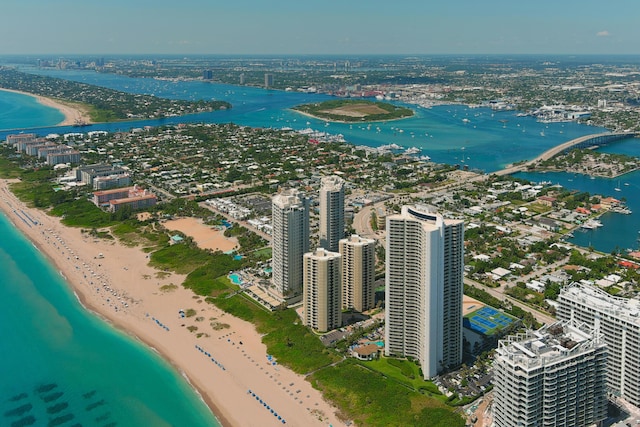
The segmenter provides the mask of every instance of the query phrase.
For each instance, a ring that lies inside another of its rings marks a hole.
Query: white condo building
[[[353,235],[348,238],[339,241],[339,252],[342,256],[342,308],[347,309],[353,309],[360,312],[364,312],[373,308],[375,301],[375,291],[374,287],[375,273],[375,240],[361,237],[357,235]]]
[[[319,193],[319,231],[320,247],[336,253],[339,248],[339,241],[344,238],[345,219],[344,196],[344,187],[345,181],[341,178],[335,175],[326,176],[321,179],[321,185]]]
[[[273,284],[279,294],[290,303],[299,302],[302,296],[303,272],[303,255],[309,251],[309,201],[295,189],[289,189],[275,195],[272,200],[272,276]]]
[[[585,427],[599,423],[607,417],[607,400],[605,378],[607,351],[606,345],[600,335],[593,335],[593,331],[584,324],[579,326],[569,322],[558,322],[538,330],[512,336],[505,340],[500,340],[493,364],[494,378],[493,403],[494,427]]]
[[[561,320],[573,320],[577,322],[583,322],[601,333],[608,347],[609,352],[606,377],[609,390],[613,395],[621,397],[636,407],[640,407],[640,301],[636,299],[630,299],[613,296],[596,287],[579,283],[574,283],[561,290],[558,298],[557,317]]]
[[[385,354],[413,358],[419,361],[425,378],[431,378],[444,370],[458,366],[462,360],[462,306],[463,284],[464,221],[446,219],[424,207],[403,206],[401,213],[387,217],[385,316]]]
[[[304,316],[304,324],[317,331],[324,332],[340,327],[342,322],[341,311],[341,255],[319,247],[315,252],[304,254],[304,287],[303,294]]]

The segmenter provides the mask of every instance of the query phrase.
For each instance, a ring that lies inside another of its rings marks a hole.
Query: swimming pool
[[[239,274],[235,273],[233,273],[229,275],[229,278],[234,284],[239,285],[243,283],[241,278]]]

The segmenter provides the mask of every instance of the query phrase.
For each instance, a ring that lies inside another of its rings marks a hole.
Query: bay
[[[615,251],[637,250],[640,246],[640,169],[617,178],[594,178],[584,175],[562,172],[534,173],[519,173],[514,176],[536,182],[550,181],[554,184],[559,184],[566,188],[604,197],[613,197],[626,203],[627,207],[633,212],[629,215],[608,212],[600,217],[603,226],[595,229],[587,230],[576,230],[568,241],[577,245],[585,247],[592,247],[599,251],[608,253]],[[624,140],[618,141],[599,149],[599,151],[640,157],[640,138],[631,138]]]

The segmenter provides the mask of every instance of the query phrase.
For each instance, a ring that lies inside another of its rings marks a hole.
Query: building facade
[[[361,237],[357,235],[353,235],[348,238],[339,241],[339,252],[342,256],[342,308],[362,312],[372,309],[375,304],[375,291],[374,287],[375,273],[375,240]]]
[[[274,82],[274,78],[273,74],[267,73],[265,73],[264,76],[264,84],[265,88],[269,88],[273,86]]]
[[[462,316],[464,233],[463,221],[446,219],[424,207],[403,206],[401,214],[387,216],[385,315],[385,354],[413,358],[419,361],[425,378],[430,378],[447,369],[456,367],[462,362]]]
[[[303,269],[303,255],[309,251],[309,200],[294,189],[283,191],[272,198],[272,275],[273,285],[278,293],[287,301],[291,303],[298,302],[302,299]]]
[[[494,425],[498,427],[550,427],[555,426],[576,427],[589,426],[600,423],[607,417],[607,401],[605,379],[607,348],[602,337],[583,324],[579,326],[570,322],[558,322],[538,330],[512,336],[505,340],[501,340],[495,354],[493,365],[494,379],[493,399]]]
[[[613,296],[594,286],[578,283],[574,283],[562,289],[558,297],[557,316],[559,320],[582,322],[600,332],[609,349],[606,377],[609,390],[613,395],[624,399],[635,406],[640,408],[640,301],[636,299],[629,299]]]
[[[17,134],[7,135],[6,139],[6,143],[11,146],[11,145],[15,145],[18,152],[24,151],[24,144],[29,143],[34,141],[39,137],[34,133],[29,133],[27,134]]]
[[[341,257],[339,253],[331,252],[319,247],[315,252],[305,253],[304,258],[304,285],[303,290],[304,320],[305,325],[320,332],[326,332],[340,327],[342,322],[341,313]]]
[[[339,248],[339,241],[344,238],[345,217],[344,196],[344,180],[335,175],[326,176],[321,179],[321,185],[319,193],[319,231],[320,247],[332,252],[338,252]]]
[[[123,168],[111,165],[103,164],[95,164],[76,168],[76,180],[82,182],[90,187],[94,187],[94,180],[99,177],[104,177],[120,175],[129,175],[129,171]]]

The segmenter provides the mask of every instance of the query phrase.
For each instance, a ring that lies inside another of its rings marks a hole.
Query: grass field
[[[321,112],[326,114],[339,116],[358,117],[365,117],[377,114],[385,114],[388,112],[375,104],[359,103],[354,103],[352,104],[347,104],[334,109],[322,110]]]

